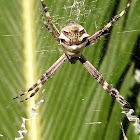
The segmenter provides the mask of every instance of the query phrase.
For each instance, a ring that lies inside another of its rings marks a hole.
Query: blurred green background
[[[24,135],[26,140],[97,140],[119,140],[123,139],[121,127],[121,121],[128,140],[138,140],[138,135],[135,134],[133,125],[126,118],[121,112],[121,106],[112,99],[96,81],[84,68],[78,61],[76,65],[72,65],[67,61],[60,69],[43,87],[37,96],[38,96],[45,101],[40,104],[37,110],[38,114],[33,121],[28,121],[28,126],[26,125],[28,132]],[[18,100],[12,100],[12,98],[27,90],[33,83],[37,81],[48,68],[63,54],[63,50],[45,28],[42,21],[39,8],[42,8],[40,0],[16,0],[1,0],[0,3],[0,135],[0,140],[12,140],[19,136],[18,130],[22,129],[21,127],[22,121],[22,117],[29,118],[34,99],[28,101],[21,104]],[[83,55],[99,70],[102,75],[109,83],[113,87],[117,88],[122,96],[131,103],[135,111],[136,116],[140,117],[140,88],[134,79],[134,73],[136,68],[140,68],[140,0],[133,0],[131,7],[128,11],[111,29],[109,33],[95,43],[84,50]],[[53,21],[59,30],[71,21],[77,22],[85,28],[90,36],[102,28],[103,28],[112,17],[123,10],[129,0],[119,1],[121,0],[93,0],[80,1],[72,0],[45,0]],[[29,73],[29,77],[27,73],[32,69],[34,73]],[[31,60],[32,65],[25,65]],[[31,44],[32,48],[30,49],[27,44]],[[31,36],[32,42],[28,41]]]

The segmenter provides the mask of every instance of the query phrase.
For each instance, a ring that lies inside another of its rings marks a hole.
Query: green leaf
[[[17,96],[25,91],[37,81],[42,75],[63,53],[62,47],[57,43],[44,26],[40,13],[39,8],[42,8],[40,0],[24,0],[20,1],[8,0],[1,0],[0,3],[0,85],[0,127],[0,139],[4,140],[8,139],[12,140],[19,136],[18,131],[23,129],[21,126],[22,122],[22,118],[31,118],[30,113],[35,105],[34,102],[38,97],[44,100],[44,102],[40,104],[38,109],[35,109],[38,114],[34,116],[33,120],[26,121],[26,126],[28,133],[24,134],[24,139],[29,140],[88,140],[95,139],[99,140],[103,139],[108,140],[118,140],[122,139],[122,135],[121,122],[122,122],[125,133],[128,139],[135,140],[139,139],[137,134],[135,134],[133,125],[127,121],[126,117],[121,112],[121,107],[96,81],[78,61],[74,66],[67,62],[60,68],[48,82],[44,84],[40,92],[35,95],[35,97],[23,103],[19,103],[20,99],[12,100],[12,98]],[[136,111],[136,116],[139,116],[139,101],[140,93],[139,88],[135,88],[136,83],[134,79],[134,71],[138,64],[135,60],[136,58],[140,59],[140,55],[136,56],[135,52],[136,48],[140,49],[139,44],[139,38],[140,32],[139,28],[140,18],[139,14],[140,12],[140,1],[136,0],[133,0],[131,6],[127,12],[111,29],[108,34],[103,37],[94,44],[85,48],[83,55],[96,67],[107,82],[113,87],[118,89],[123,97],[131,103]],[[121,12],[125,7],[128,1],[128,0],[119,1],[105,0],[107,1],[99,0],[95,1],[91,0],[82,1],[74,0],[69,1],[51,0],[44,0],[47,6],[53,21],[59,30],[71,21],[77,22],[83,26],[90,35],[91,35],[104,27],[113,16]],[[26,97],[30,97],[28,93]]]

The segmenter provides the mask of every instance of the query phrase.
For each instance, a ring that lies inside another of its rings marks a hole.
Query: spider
[[[24,101],[29,99],[35,95],[43,85],[46,81],[48,81],[55,72],[68,60],[71,64],[75,64],[78,59],[88,71],[97,81],[112,97],[116,99],[116,101],[120,103],[121,105],[129,107],[130,105],[119,93],[117,89],[112,88],[103,78],[93,65],[82,55],[82,52],[84,48],[92,44],[106,34],[107,32],[115,22],[119,20],[126,12],[128,8],[129,8],[132,1],[133,0],[129,0],[124,10],[117,15],[113,17],[111,21],[100,30],[94,34],[90,37],[89,36],[84,28],[80,25],[74,22],[71,22],[66,26],[59,32],[58,30],[52,21],[46,5],[44,1],[45,0],[41,0],[42,6],[47,18],[48,22],[48,24],[46,21],[42,11],[40,10],[44,24],[47,29],[57,42],[63,47],[64,53],[43,75],[36,83],[25,92],[14,98],[12,99],[16,99],[26,94],[27,93],[32,92],[29,97],[22,100],[19,102],[24,102]]]

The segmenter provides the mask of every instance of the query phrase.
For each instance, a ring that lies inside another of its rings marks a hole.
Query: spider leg
[[[43,8],[49,23],[52,29],[53,29],[57,36],[61,35],[60,34],[58,30],[55,25],[54,25],[52,21],[49,13],[46,5],[44,1],[45,0],[41,0],[42,6]]]
[[[45,26],[52,36],[59,42],[60,40],[59,39],[52,31],[49,27],[48,24],[47,24],[42,12],[41,8],[40,11],[40,12],[42,16],[42,20],[43,20]]]
[[[38,87],[41,82],[46,78],[44,74],[35,84],[26,91],[21,94],[20,95],[13,98],[14,99],[16,99],[22,96],[23,96],[28,93],[35,89],[37,87]]]
[[[132,1],[133,0],[129,0],[129,1],[126,6],[124,10],[119,14],[113,17],[113,18],[108,24],[104,26],[104,28],[97,32],[88,39],[88,43],[85,45],[87,46],[94,43],[94,42],[100,38],[104,35],[105,35],[107,31],[111,28],[112,25],[120,19],[120,17],[122,17],[126,12],[128,8],[129,8]]]
[[[61,66],[62,66],[67,59],[67,56],[64,54],[51,66],[39,80],[31,87],[25,92],[14,98],[12,99],[16,99],[20,97],[21,96],[25,95],[27,93],[32,92],[30,91],[34,90],[30,95],[29,97],[24,99],[24,100],[23,100],[19,102],[24,102],[22,101],[27,100],[34,96],[39,90],[47,80],[51,78],[51,77],[60,67]]]
[[[79,59],[79,60],[88,71],[97,81],[104,89],[105,90],[114,98],[115,98],[117,102],[118,102],[124,106],[126,107],[130,107],[130,105],[120,94],[119,96],[119,91],[118,91],[110,86],[103,78],[100,74],[90,62],[83,56],[82,55]]]
[[[19,101],[21,102],[25,102],[24,101],[29,99],[35,95],[43,85],[49,78],[47,80],[47,76],[38,86],[31,94],[31,95],[23,100]]]

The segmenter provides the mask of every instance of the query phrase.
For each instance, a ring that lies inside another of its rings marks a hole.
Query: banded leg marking
[[[41,0],[42,6],[43,8],[49,23],[52,28],[57,35],[58,37],[60,34],[59,32],[53,23],[52,21],[49,13],[46,5],[44,1],[45,0]]]
[[[24,101],[29,99],[35,95],[43,85],[48,79],[46,78],[45,80],[41,82],[38,86],[31,94],[31,95],[23,100],[19,101],[21,102],[25,102]]]
[[[58,37],[54,34],[52,30],[51,30],[46,22],[45,17],[44,17],[41,9],[40,8],[40,12],[42,16],[42,20],[43,20],[45,26],[52,36],[59,42],[60,41]]]
[[[89,38],[88,42],[86,46],[87,46],[94,43],[94,42],[100,38],[104,35],[106,34],[106,33],[114,23],[120,19],[120,17],[122,17],[126,12],[129,7],[130,7],[132,0],[130,0],[127,4],[124,10],[119,14],[115,16],[114,17],[108,24],[104,26],[104,28],[97,32]]]
[[[24,92],[18,96],[17,96],[12,99],[16,99],[20,97],[25,95],[26,94],[30,92],[38,86],[42,81],[45,77],[44,74],[41,79],[40,79],[31,87],[25,92]]]
[[[34,85],[35,86],[30,87],[27,91],[23,93],[18,96],[17,96],[14,98],[12,99],[16,99],[26,94],[27,93],[32,92],[30,91],[34,90],[29,97],[24,99],[25,100],[23,100],[19,102],[24,102],[24,101],[29,99],[35,95],[43,85],[50,77],[51,79],[51,77],[64,63],[67,59],[67,57],[64,53],[53,65],[49,68],[41,78],[41,79],[38,80]]]
[[[92,76],[96,79],[99,84],[100,82],[100,84],[112,97],[116,99],[116,101],[123,105],[124,106],[130,107],[130,105],[120,94],[119,96],[119,92],[115,89],[110,86],[103,78],[93,65],[83,56],[82,55],[79,59],[79,60],[84,66]]]

